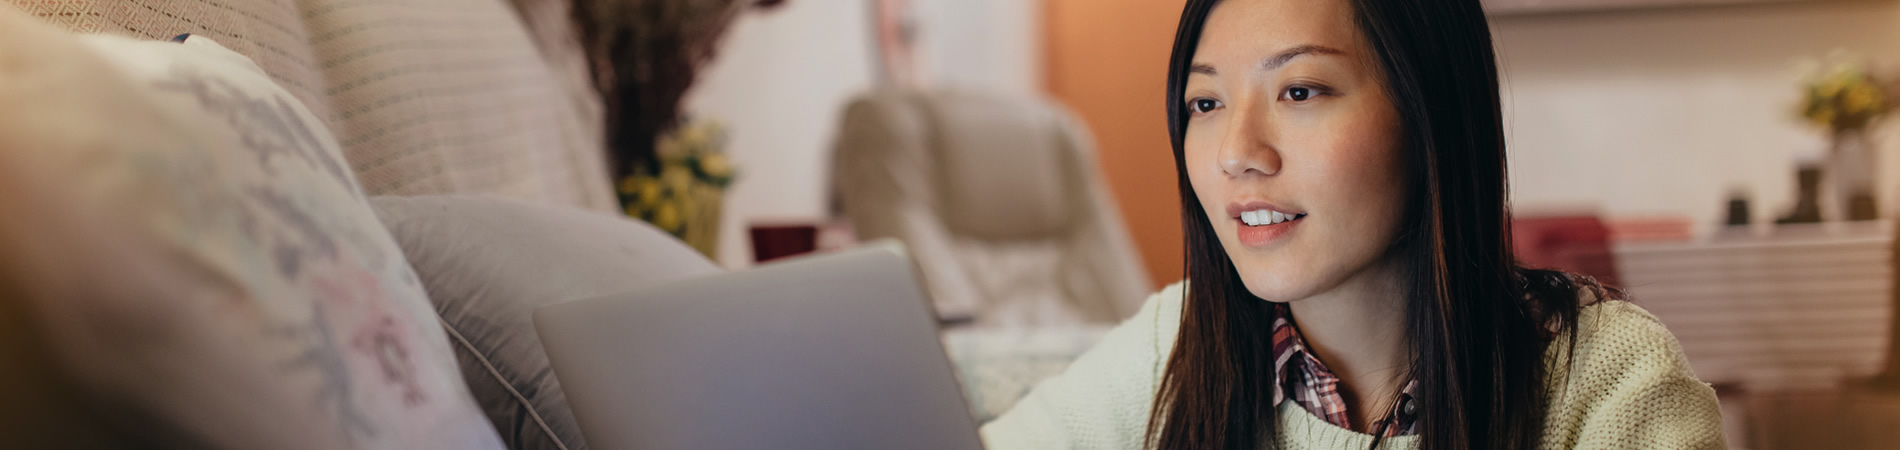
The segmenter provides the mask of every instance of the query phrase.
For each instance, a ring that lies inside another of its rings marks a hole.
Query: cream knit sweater
[[[1554,345],[1546,357],[1551,363],[1551,406],[1542,440],[1545,449],[1723,449],[1721,415],[1713,389],[1695,378],[1673,336],[1651,314],[1628,302],[1601,302],[1584,308],[1577,328],[1576,357],[1564,368],[1566,347]],[[1097,346],[1083,354],[1062,374],[1038,385],[1009,411],[982,427],[981,434],[989,449],[1140,449],[1163,360],[1170,352],[1180,320],[1182,283],[1176,283],[1151,296],[1136,315],[1110,331]],[[1280,449],[1366,449],[1373,437],[1330,425],[1289,401],[1279,405]],[[1385,439],[1380,448],[1411,449],[1417,446],[1416,436]]]

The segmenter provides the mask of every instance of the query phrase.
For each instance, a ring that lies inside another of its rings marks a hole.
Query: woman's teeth
[[[1255,226],[1276,224],[1298,219],[1302,218],[1307,214],[1286,214],[1276,211],[1268,210],[1247,211],[1241,214],[1241,220],[1246,224],[1250,226]]]

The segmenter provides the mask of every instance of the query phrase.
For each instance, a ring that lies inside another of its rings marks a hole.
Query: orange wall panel
[[[1167,65],[1173,34],[1184,0],[1045,0],[1045,80],[1049,93],[1073,109],[1094,133],[1102,169],[1144,260],[1149,276],[1158,286],[1183,278],[1183,254],[1177,183],[1168,139],[1164,107]]]

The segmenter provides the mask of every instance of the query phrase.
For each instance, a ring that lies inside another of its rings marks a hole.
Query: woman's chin
[[[1312,295],[1315,288],[1315,268],[1327,265],[1325,258],[1317,258],[1304,246],[1283,245],[1270,249],[1261,249],[1229,246],[1227,255],[1247,290],[1257,297],[1277,302],[1286,302]]]
[[[1258,271],[1259,275],[1249,276],[1247,269],[1241,269],[1243,283],[1251,294],[1265,300],[1284,303],[1304,298],[1312,294],[1312,283],[1302,282],[1301,277],[1289,270],[1268,270]]]

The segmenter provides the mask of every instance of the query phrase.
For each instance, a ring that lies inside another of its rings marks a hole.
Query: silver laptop
[[[834,254],[798,259],[747,270],[675,282],[636,292],[544,306],[535,311],[534,324],[585,438],[594,449],[981,449],[981,444],[909,258],[897,243],[883,243]]]

